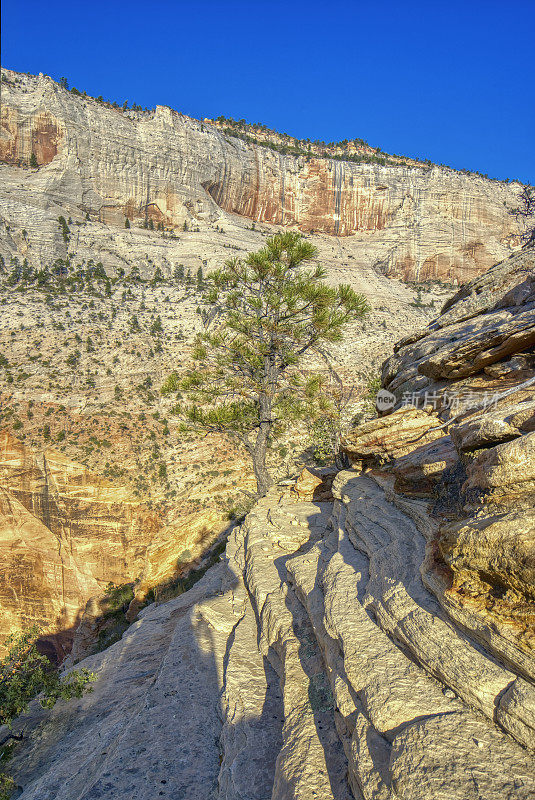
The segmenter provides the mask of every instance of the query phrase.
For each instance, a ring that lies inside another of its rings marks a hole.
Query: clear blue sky
[[[198,118],[222,115],[254,121],[303,138],[331,140],[360,137],[388,152],[429,158],[436,162],[477,170],[498,178],[515,178],[535,184],[535,0],[463,0],[416,2],[409,0],[305,2],[288,0],[170,1],[74,0],[45,4],[36,0],[2,0],[2,65],[16,70],[67,77],[71,86],[121,103],[125,100],[151,107],[161,103]]]

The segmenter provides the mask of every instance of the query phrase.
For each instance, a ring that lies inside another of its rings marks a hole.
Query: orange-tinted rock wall
[[[37,457],[5,430],[0,435],[0,604],[0,641],[11,632],[38,623],[46,633],[43,640],[45,649],[60,661],[70,649],[75,630],[87,601],[92,597],[102,595],[109,582],[119,584],[136,581],[136,592],[142,599],[150,588],[176,575],[177,556],[187,548],[193,556],[206,546],[206,530],[214,538],[214,532],[224,527],[223,516],[212,508],[205,514],[188,514],[160,512],[132,495],[128,490],[110,483],[52,449]]]
[[[40,111],[26,119],[14,109],[2,104],[0,140],[0,161],[11,164],[28,164],[33,153],[39,166],[49,164],[57,154],[63,135],[60,123],[50,114],[46,111]]]

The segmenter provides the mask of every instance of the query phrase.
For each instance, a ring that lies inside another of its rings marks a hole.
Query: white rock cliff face
[[[373,265],[385,274],[420,280],[437,278],[461,282],[479,274],[519,245],[520,222],[507,210],[518,205],[519,184],[506,184],[438,167],[383,166],[284,154],[228,136],[216,128],[160,106],[150,113],[115,110],[90,98],[74,96],[45,76],[22,76],[5,69],[2,87],[2,122],[0,144],[2,184],[0,211],[9,230],[10,250],[42,261],[65,255],[57,224],[58,213],[67,213],[102,225],[93,231],[102,242],[105,226],[122,227],[127,216],[135,227],[148,218],[171,229],[181,227],[184,221],[209,228],[227,219],[227,212],[257,221],[350,238],[357,265]],[[32,153],[36,156],[40,169],[28,170]],[[117,256],[117,245],[109,247]]]

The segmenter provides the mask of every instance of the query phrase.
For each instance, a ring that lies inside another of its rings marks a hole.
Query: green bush
[[[10,727],[15,719],[21,714],[26,711],[31,700],[40,695],[40,703],[43,708],[52,708],[59,699],[68,700],[74,698],[81,698],[86,691],[92,691],[88,684],[95,680],[95,675],[86,669],[72,671],[62,676],[58,670],[37,648],[37,641],[40,633],[39,626],[35,625],[24,631],[12,635],[4,642],[9,651],[0,663],[0,724]],[[9,798],[14,787],[13,779],[4,773],[0,773],[0,800]]]
[[[335,461],[337,454],[337,433],[335,421],[329,417],[320,417],[312,423],[310,431],[310,443],[312,447],[312,454],[317,464],[324,465]]]

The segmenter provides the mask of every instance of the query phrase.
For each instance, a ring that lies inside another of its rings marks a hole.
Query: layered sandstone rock
[[[163,584],[178,574],[181,553],[188,553],[187,564],[193,563],[226,525],[224,514],[214,508],[207,508],[204,513],[187,513],[154,507],[128,490],[96,475],[52,448],[37,456],[7,432],[1,431],[0,439],[0,637],[36,623],[44,629],[42,648],[61,661],[70,648],[85,606],[90,598],[103,595],[108,584],[135,582],[136,602],[141,602],[151,588]]]
[[[520,742],[533,745],[533,687],[481,650],[450,622],[422,581],[419,571],[425,552],[425,540],[410,518],[394,506],[373,478],[347,470],[335,479],[335,503],[294,502],[274,489],[230,537],[224,562],[211,569],[192,590],[166,604],[148,607],[117,644],[80,664],[98,673],[93,693],[68,705],[57,705],[48,717],[36,708],[17,724],[31,736],[11,762],[24,800],[79,800],[168,797],[228,800],[341,800],[360,799],[456,800],[528,800],[535,788],[534,763]]]
[[[535,555],[534,519],[535,337],[535,253],[528,249],[495,266],[485,275],[464,287],[446,306],[443,314],[425,331],[402,342],[382,370],[384,385],[406,405],[352,433],[346,444],[350,457],[362,468],[368,469],[395,491],[391,500],[411,512],[428,541],[424,578],[448,614],[502,661],[532,681],[535,675],[535,611],[533,591]]]
[[[391,388],[421,374],[427,382],[420,409],[405,407],[353,430],[344,445],[355,466],[335,476],[332,502],[295,500],[297,495],[316,491],[318,477],[304,474],[295,489],[274,488],[230,536],[223,562],[212,568],[195,588],[169,603],[150,606],[112,648],[81,663],[98,674],[94,693],[72,704],[56,706],[48,718],[36,708],[17,725],[30,736],[15,755],[13,766],[23,800],[178,797],[226,800],[397,800],[528,800],[535,791],[535,668],[533,656],[533,425],[535,376],[529,348],[511,356],[478,370],[477,352],[489,350],[480,332],[500,307],[502,329],[514,342],[519,318],[532,310],[530,297],[514,288],[529,277],[517,259],[496,268],[505,297],[521,298],[511,306],[498,291],[460,324],[454,303],[430,329],[402,346],[385,370]],[[447,368],[460,362],[451,341],[475,354],[472,372],[451,383],[413,370],[414,348],[418,347],[417,365],[431,355]],[[458,411],[446,404],[445,389],[470,392],[468,408]],[[500,397],[487,409],[482,404],[490,386]],[[476,282],[463,297],[480,294]]]
[[[507,210],[518,205],[519,184],[509,185],[437,167],[360,164],[310,156],[291,156],[223,134],[219,129],[158,105],[154,112],[124,112],[83,96],[74,96],[45,76],[23,76],[4,70],[0,158],[7,166],[1,167],[4,189],[0,209],[9,228],[12,247],[22,254],[30,242],[30,255],[41,260],[62,256],[62,241],[56,225],[58,214],[86,217],[112,229],[124,226],[125,216],[136,226],[149,219],[168,228],[182,228],[184,221],[213,230],[215,221],[227,221],[227,212],[263,222],[350,238],[356,265],[372,264],[383,273],[408,279],[462,281],[478,275],[518,245],[522,224]],[[40,170],[27,170],[32,152],[41,166]],[[78,231],[77,247],[85,246],[83,232]],[[110,247],[116,256],[119,252],[118,244]],[[100,228],[95,234],[102,240],[104,232]],[[16,241],[22,229],[28,234]]]

